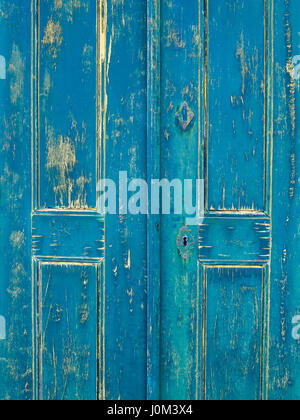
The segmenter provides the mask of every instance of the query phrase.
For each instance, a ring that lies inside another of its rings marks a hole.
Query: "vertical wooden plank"
[[[268,238],[272,179],[271,175],[272,129],[272,27],[271,23],[272,1],[259,1],[254,5],[243,2],[214,2],[208,0],[202,3],[205,26],[201,28],[205,54],[203,70],[205,74],[204,95],[204,118],[205,123],[204,144],[205,155],[204,162],[206,182],[206,209],[213,216],[205,219],[199,233],[201,250],[200,260],[205,254],[212,264],[218,264],[224,257],[224,264],[241,266],[245,264],[253,267],[256,258],[251,246],[259,246],[258,261],[268,263],[270,250]],[[198,373],[199,379],[197,388],[198,396],[205,398],[220,399],[219,395],[206,394],[205,389],[206,383],[209,378],[204,366],[206,357],[214,357],[210,349],[203,345],[203,338],[206,328],[206,315],[210,310],[209,304],[206,298],[207,287],[205,279],[206,265],[199,264],[199,307],[198,326],[199,336],[197,348]],[[259,367],[259,374],[253,375],[253,388],[259,389],[255,397],[265,399],[267,395],[269,319],[269,268],[264,266],[264,286],[261,297],[261,305],[263,311],[261,329],[263,338],[261,361]],[[219,227],[227,220],[224,211],[232,214],[228,215],[228,224],[224,230],[224,247],[214,257],[212,243],[207,242],[203,233],[208,230],[216,242],[218,249],[222,244],[222,236]],[[253,224],[255,231],[259,236],[252,241],[246,228],[243,235],[243,230],[248,223]],[[261,22],[257,31],[248,24],[250,15],[256,15],[255,22]],[[264,221],[257,217],[257,210],[268,214]],[[228,25],[229,30],[225,40],[222,35]],[[219,388],[220,394],[224,398],[226,390]],[[228,278],[224,274],[223,282],[225,288]],[[233,232],[237,234],[238,240],[233,240]],[[229,386],[227,399],[231,399]],[[216,358],[219,350],[217,346],[215,350]],[[240,356],[241,370],[243,358]],[[218,206],[212,200],[218,201]],[[220,357],[225,353],[220,351]],[[240,89],[241,95],[236,94]]]
[[[0,341],[0,369],[1,373],[0,390],[0,400],[26,400],[32,399],[32,357],[31,298],[30,227],[31,184],[30,167],[31,163],[30,156],[31,139],[30,126],[30,83],[31,65],[30,56],[31,34],[31,8],[29,0],[25,2],[0,0],[0,54],[5,58],[6,70],[6,78],[0,78],[0,142],[1,146],[0,165],[1,169],[0,180],[0,251],[1,255],[0,276],[0,316],[4,317],[6,322],[6,339]]]
[[[270,329],[271,333],[270,354],[269,398],[273,400],[300,400],[300,356],[299,341],[295,340],[292,334],[294,326],[292,322],[293,318],[300,313],[299,266],[300,239],[299,230],[300,193],[299,186],[299,158],[300,154],[299,129],[300,107],[299,80],[295,80],[293,76],[293,57],[299,55],[300,51],[299,33],[300,3],[296,0],[279,0],[274,3],[275,16],[274,21],[275,36],[274,41],[274,151],[272,215],[273,227],[272,231],[273,241],[272,247],[271,282],[271,310]]]
[[[106,361],[106,398],[132,400],[147,398],[147,215],[138,215],[107,215],[106,220],[106,255],[105,271],[106,285]],[[147,179],[147,4],[146,0],[107,0],[105,8],[107,27],[106,48],[107,72],[104,76],[106,85],[105,108],[106,126],[103,138],[106,155],[106,176],[119,184],[119,171],[128,171],[128,180],[135,178]]]
[[[203,92],[199,88],[201,82],[199,63],[201,56],[199,25],[201,15],[198,2],[183,2],[179,0],[161,0],[161,14],[163,22],[161,34],[161,93],[161,177],[171,181],[176,178],[181,180],[188,179],[197,179],[200,171],[200,145],[201,115],[199,95]],[[191,227],[191,233],[195,240],[195,249],[188,260],[184,260],[179,254],[176,243],[180,230],[185,224],[185,215],[171,215],[161,216],[161,259],[162,263],[161,276],[161,310],[162,314],[161,325],[161,399],[196,399],[196,361],[197,319],[197,227]],[[181,126],[176,123],[176,115],[185,101],[194,114],[194,119],[186,131]],[[174,201],[171,206],[174,210]]]
[[[147,310],[147,335],[148,339],[147,350],[148,363],[147,374],[147,398],[150,400],[158,400],[160,387],[160,322],[161,310],[160,301],[161,264],[160,257],[160,215],[155,215],[149,214],[147,226],[147,279],[148,283],[147,290],[148,295]],[[148,0],[147,25],[148,38],[147,77],[147,125],[148,129],[147,138],[147,176],[148,186],[151,186],[153,179],[160,179],[160,98],[160,33],[161,17],[160,0]]]

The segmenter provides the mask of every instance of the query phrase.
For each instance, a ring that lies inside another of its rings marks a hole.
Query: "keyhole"
[[[183,244],[185,248],[188,246],[188,237],[186,236],[184,236],[182,240],[183,240]]]

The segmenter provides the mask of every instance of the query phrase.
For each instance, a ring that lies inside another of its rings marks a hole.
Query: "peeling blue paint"
[[[5,317],[1,316],[0,317],[0,340],[6,340],[6,321]]]

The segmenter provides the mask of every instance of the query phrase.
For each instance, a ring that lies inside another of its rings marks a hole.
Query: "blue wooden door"
[[[1,279],[0,302],[1,327],[0,356],[0,399],[146,399],[146,349],[146,218],[103,218],[97,209],[98,183],[104,176],[115,179],[122,168],[132,177],[145,177],[146,129],[146,1],[112,2],[90,0],[0,1],[0,30],[1,71]]]
[[[295,66],[298,62],[300,9],[298,1],[265,0],[243,1],[202,0],[185,2],[173,0],[161,2],[161,168],[162,178],[204,178],[205,217],[201,225],[191,229],[189,236],[196,245],[189,259],[180,258],[174,249],[177,237],[185,223],[185,218],[163,216],[161,243],[161,294],[160,367],[159,394],[162,399],[173,398],[215,400],[248,399],[299,399],[299,339],[297,323],[299,310],[298,264],[299,246],[299,197],[298,160],[299,136],[298,125],[299,77]],[[174,116],[186,103],[195,118],[188,128],[174,125]]]
[[[299,342],[300,338],[299,239],[299,134],[298,129],[299,73],[299,2],[295,0],[79,0],[0,0],[0,136],[1,140],[0,209],[0,399],[124,399],[300,399]],[[104,176],[118,183],[120,171],[127,171],[129,179],[204,179],[205,216],[200,226],[185,227],[185,215],[101,215],[98,208],[99,182]]]

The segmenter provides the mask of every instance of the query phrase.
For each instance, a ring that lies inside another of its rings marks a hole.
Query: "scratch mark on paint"
[[[165,23],[168,29],[168,32],[166,36],[167,38],[166,46],[169,47],[174,46],[181,49],[182,47],[182,49],[186,47],[186,42],[182,39],[181,39],[179,31],[178,31],[173,27],[174,23],[173,21],[168,21]]]
[[[76,154],[74,145],[71,143],[71,139],[65,136],[59,135],[58,139],[54,139],[54,131],[51,127],[47,127],[47,135],[48,139],[47,144],[47,160],[46,167],[48,170],[53,169],[57,169],[56,180],[54,187],[54,192],[59,198],[61,205],[64,205],[66,193],[68,196],[68,202],[71,203],[71,195],[73,187],[73,182],[68,175],[73,169],[76,163]],[[53,175],[50,171],[49,176]]]
[[[12,104],[17,104],[18,100],[22,97],[23,93],[24,85],[24,78],[25,64],[20,51],[17,45],[13,44],[12,52],[9,65],[8,72],[11,76],[10,91],[10,96]]]
[[[85,44],[83,48],[82,61],[83,69],[84,73],[89,73],[92,71],[93,53],[93,47],[89,45]]]
[[[11,233],[10,238],[10,242],[14,248],[16,248],[20,249],[22,245],[24,245],[25,242],[24,237],[24,232],[20,231],[15,231]]]
[[[0,341],[2,340],[6,340],[6,319],[2,316],[0,316]]]
[[[131,269],[131,252],[129,248],[128,253],[127,262],[125,264],[125,268],[129,270]]]
[[[51,87],[51,78],[49,73],[47,69],[45,72],[44,79],[43,91],[42,95],[47,96],[49,95]]]
[[[5,57],[1,56],[0,57],[0,78],[1,80],[5,80],[6,78],[6,61]]]
[[[242,32],[241,36],[236,53],[236,57],[240,60],[241,65],[242,79],[242,90],[243,96],[245,93],[245,84],[246,76],[248,72],[248,67],[246,61],[245,55],[244,40],[244,35]]]
[[[50,55],[52,55],[53,59],[57,58],[58,52],[63,42],[62,29],[62,28],[59,22],[54,23],[53,19],[52,18],[48,21],[47,26],[46,26],[42,43],[44,46],[48,46],[48,51]]]

